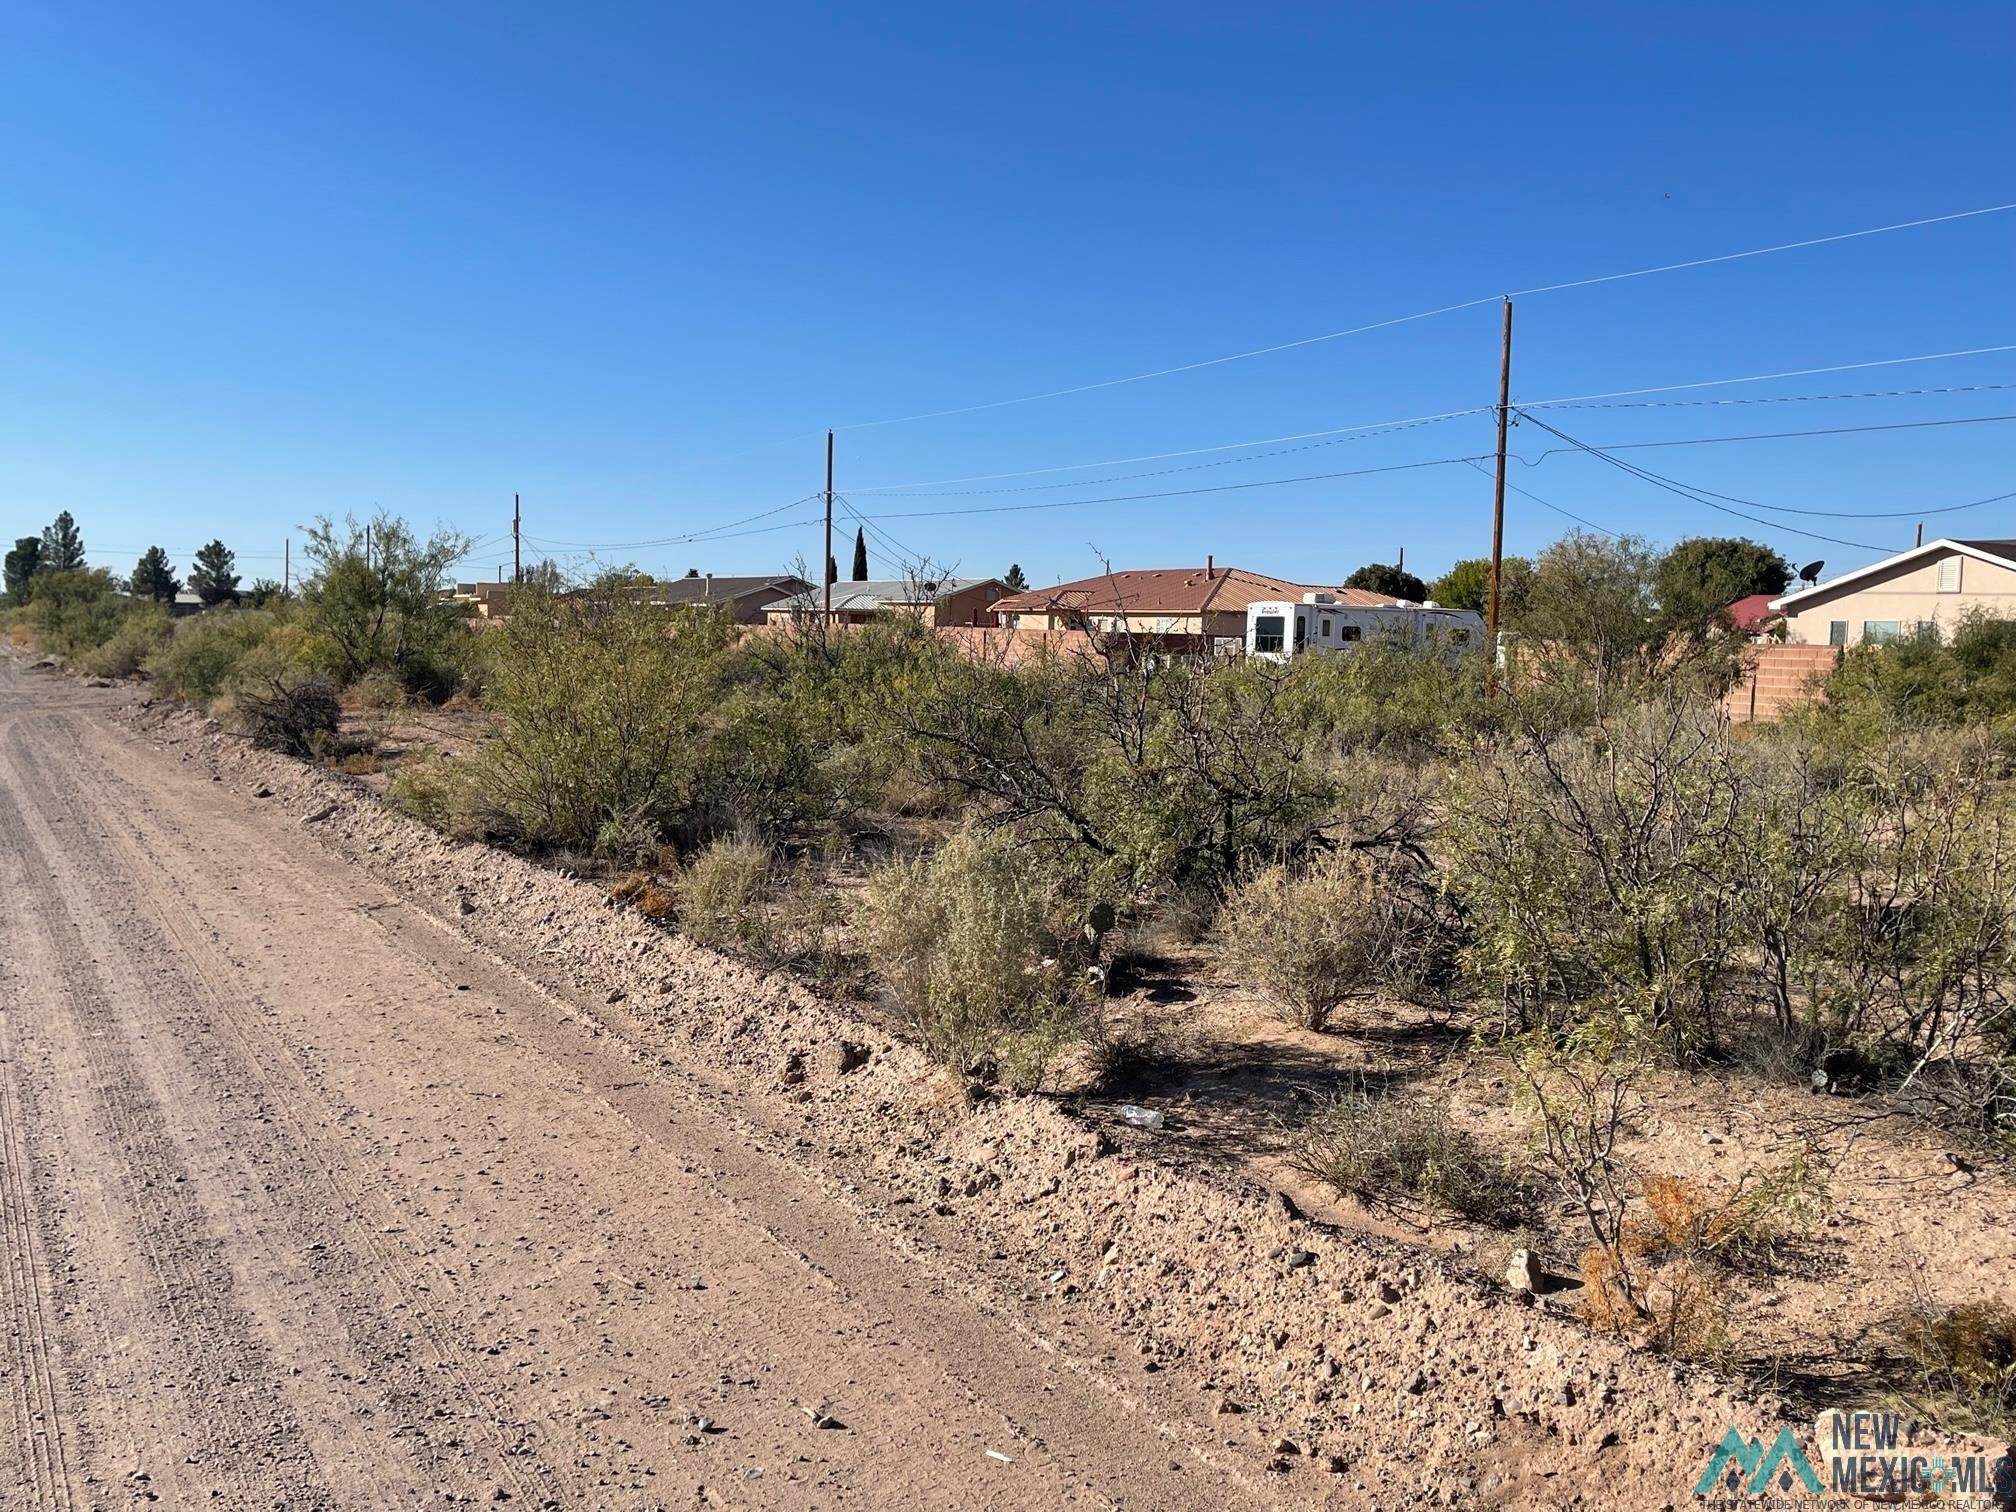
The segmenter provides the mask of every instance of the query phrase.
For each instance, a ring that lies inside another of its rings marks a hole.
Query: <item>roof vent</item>
[[[1307,604],[1328,605],[1335,604],[1337,600],[1333,593],[1320,591],[1308,591],[1303,596],[1302,601]]]

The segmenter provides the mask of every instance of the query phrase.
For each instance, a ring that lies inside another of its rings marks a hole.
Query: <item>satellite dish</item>
[[[1800,581],[1807,584],[1815,584],[1825,564],[1823,560],[1817,560],[1807,564],[1800,569],[1799,574]]]

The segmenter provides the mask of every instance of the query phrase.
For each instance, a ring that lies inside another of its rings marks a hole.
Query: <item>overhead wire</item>
[[[1833,536],[1793,526],[1733,508],[1611,455],[1608,450],[1582,441],[1552,426],[1535,416],[1522,414],[1522,419],[1529,421],[1582,451],[1599,459],[1616,468],[1666,491],[1692,500],[1709,508],[1775,530],[1838,545],[1881,553],[1887,552],[1892,548]]]
[[[2016,209],[2016,201],[1968,210],[1734,252],[1490,294],[1312,336],[1115,378],[984,402],[845,424],[834,429],[851,431],[944,418],[1082,394],[1270,355],[1497,303],[1503,299],[1534,296],[1698,268],[2007,212]]]

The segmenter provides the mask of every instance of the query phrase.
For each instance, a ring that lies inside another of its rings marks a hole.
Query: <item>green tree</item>
[[[1419,603],[1428,597],[1427,587],[1420,578],[1395,565],[1372,563],[1359,568],[1346,579],[1344,586],[1372,591],[1396,599]]]
[[[6,553],[4,564],[4,587],[8,604],[18,607],[27,604],[32,596],[32,580],[37,570],[42,543],[39,536],[18,537],[12,550]]]
[[[1458,561],[1429,587],[1428,596],[1439,605],[1483,613],[1487,611],[1489,592],[1489,558],[1478,557]],[[1506,620],[1514,619],[1523,611],[1531,590],[1532,564],[1526,557],[1510,556],[1501,559],[1500,592],[1501,617]]]
[[[85,549],[83,540],[72,516],[68,511],[62,511],[42,533],[39,559],[35,570],[44,574],[80,570],[85,566]]]
[[[1654,622],[1653,559],[1640,537],[1606,538],[1577,531],[1554,542],[1536,559],[1527,603],[1516,627],[1533,657],[1556,670],[1579,669],[1600,705],[1626,674],[1644,667],[1647,648],[1658,638]]]
[[[182,586],[164,549],[151,545],[139,559],[127,585],[132,597],[165,602],[172,601]]]
[[[1782,594],[1791,582],[1791,567],[1777,551],[1744,538],[1722,537],[1684,538],[1658,560],[1652,583],[1664,629],[1697,637],[1718,626],[1724,610],[1736,600],[1757,593]]]
[[[851,577],[853,581],[862,582],[869,580],[869,563],[864,531],[864,527],[857,527],[856,539],[854,545]]]
[[[1002,580],[1005,587],[1011,594],[1027,591],[1029,585],[1023,570],[1018,563],[1012,563]]]
[[[244,599],[253,608],[263,608],[277,600],[285,599],[284,585],[278,581],[263,577],[255,579],[245,592]]]
[[[829,554],[826,560],[826,570],[825,583],[829,585],[838,581],[838,574],[837,561]]]
[[[235,571],[235,555],[219,540],[214,540],[196,553],[189,578],[189,586],[209,606],[237,599],[239,578]]]
[[[348,516],[340,526],[324,516],[307,529],[304,554],[310,567],[300,586],[304,626],[310,636],[325,642],[346,683],[373,667],[390,667],[410,686],[436,682],[449,675],[443,661],[455,637],[466,634],[462,608],[438,593],[449,566],[469,550],[468,536],[440,529],[423,542],[404,521],[382,513],[365,525]]]

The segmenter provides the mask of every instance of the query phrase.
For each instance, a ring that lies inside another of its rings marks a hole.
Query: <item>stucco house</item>
[[[1965,540],[1941,538],[1772,601],[1770,608],[1783,616],[1786,640],[1792,644],[1845,647],[1936,630],[1946,636],[1966,617],[1982,614],[2016,618],[2016,539]]]
[[[842,624],[866,624],[882,613],[905,613],[924,620],[936,628],[993,625],[992,605],[1007,591],[999,579],[949,578],[937,581],[841,580],[830,585],[833,621]],[[769,624],[787,624],[795,619],[822,616],[827,597],[824,588],[808,586],[805,590],[769,605],[765,613]]]

